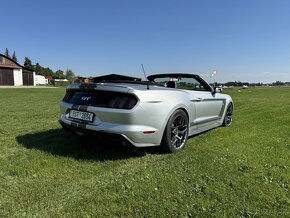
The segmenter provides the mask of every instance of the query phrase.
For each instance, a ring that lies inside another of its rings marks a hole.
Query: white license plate
[[[74,110],[70,110],[69,117],[76,119],[79,119],[80,120],[92,122],[93,120],[93,113],[80,111]]]

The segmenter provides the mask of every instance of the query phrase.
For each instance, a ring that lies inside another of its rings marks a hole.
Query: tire
[[[234,104],[230,103],[227,108],[225,116],[223,122],[223,126],[227,127],[231,125],[233,121],[233,105]]]
[[[164,150],[169,153],[174,153],[182,149],[186,144],[188,137],[188,118],[186,114],[183,110],[179,109],[178,109],[171,115],[166,125],[162,140],[161,145],[163,149]]]

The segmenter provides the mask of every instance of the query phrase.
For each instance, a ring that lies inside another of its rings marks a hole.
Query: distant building
[[[66,79],[53,79],[52,82],[53,85],[60,86],[65,86],[69,85],[69,81]]]
[[[33,70],[23,66],[18,63],[12,59],[2,54],[0,54],[0,85],[3,86],[35,86],[34,81],[35,73]]]
[[[35,75],[34,80],[34,84],[37,85],[47,85],[48,83],[48,78],[47,80],[44,76],[40,75]]]
[[[51,76],[45,76],[45,80],[46,78],[48,80],[48,84],[51,84],[53,80],[53,77]]]
[[[68,80],[66,79],[54,79],[55,82],[68,82]]]
[[[75,82],[76,83],[93,83],[93,77],[82,77],[78,76]]]

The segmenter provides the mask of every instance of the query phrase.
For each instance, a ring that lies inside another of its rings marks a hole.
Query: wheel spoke
[[[186,129],[178,131],[178,134],[182,134],[182,135],[188,130]]]
[[[182,135],[180,138],[177,134],[175,137],[179,140],[182,140]]]
[[[178,130],[178,128],[177,127],[173,127],[171,131],[172,134],[176,134]]]
[[[174,145],[174,147],[177,141],[178,141],[176,137],[174,137],[174,141],[172,141],[172,145]]]

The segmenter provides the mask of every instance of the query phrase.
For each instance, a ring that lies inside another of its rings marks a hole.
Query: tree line
[[[265,83],[253,83],[237,81],[233,81],[235,82],[218,83],[214,84],[217,86],[221,86],[219,85],[226,86],[240,87],[245,85],[246,86],[266,86],[270,85],[275,86],[290,86],[290,82],[284,82],[278,81],[271,83],[263,84]]]
[[[51,77],[55,79],[66,79],[71,83],[73,83],[75,81],[76,77],[74,73],[71,69],[67,69],[66,71],[60,70],[54,71],[48,67],[44,67],[42,66],[38,63],[33,64],[31,60],[27,57],[25,57],[23,65],[24,66],[31,69],[36,72],[37,75],[43,75],[41,76]],[[6,47],[4,55],[12,59],[17,62],[18,62],[18,60],[16,56],[16,52],[14,51],[12,56],[10,56],[9,49],[7,48]]]
[[[31,69],[37,73],[38,75],[49,76],[55,79],[66,79],[70,82],[68,83],[73,83],[76,79],[76,77],[74,73],[71,69],[67,69],[66,71],[60,70],[54,71],[48,67],[44,67],[39,64],[40,63],[32,64],[32,60],[27,57],[25,57],[24,64],[22,64],[26,67]],[[262,86],[266,85],[281,86],[290,86],[290,82],[285,82],[277,81],[269,84],[257,83],[253,83],[237,81],[232,82],[220,83],[215,82],[215,86],[221,86],[219,85],[226,86],[244,86],[242,85],[251,86]],[[9,51],[7,47],[4,54],[15,61],[18,62],[18,61],[15,50],[12,55],[11,57]]]

